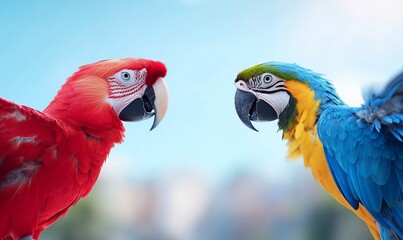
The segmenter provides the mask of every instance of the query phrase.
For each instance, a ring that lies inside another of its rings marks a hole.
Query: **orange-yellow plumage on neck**
[[[320,101],[321,100],[315,100],[313,92],[306,83],[292,80],[285,82],[287,89],[297,101],[296,107],[297,109],[297,114],[294,123],[289,130],[283,133],[283,138],[288,140],[288,158],[293,159],[302,157],[304,162],[305,167],[310,168],[315,179],[318,180],[328,193],[332,195],[336,200],[344,206],[358,215],[368,226],[373,236],[377,240],[379,239],[379,231],[375,221],[365,208],[363,208],[361,204],[358,209],[354,210],[341,193],[333,179],[329,168],[327,164],[323,147],[317,133],[317,127],[316,122]]]

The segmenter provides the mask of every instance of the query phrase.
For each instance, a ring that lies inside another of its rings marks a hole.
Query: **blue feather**
[[[358,156],[358,152],[356,151],[351,151],[347,154],[346,158],[350,163],[351,164],[355,164],[357,162]]]
[[[401,142],[403,142],[403,140],[400,135],[397,131],[391,131],[391,132],[395,137],[397,139]]]
[[[357,119],[357,121],[356,122],[358,127],[361,128],[366,128],[368,125],[361,119]]]
[[[349,183],[346,177],[346,171],[343,171],[343,170],[338,164],[332,164],[336,162],[334,161],[329,161],[329,168],[333,176],[338,177],[336,178],[342,180],[340,181],[336,181],[336,184],[346,199],[353,208],[356,209],[358,208],[358,203],[359,203],[353,194],[350,190]],[[331,154],[325,147],[325,151],[326,159],[333,159],[333,154]]]
[[[402,196],[403,194],[403,169],[395,168],[394,167],[396,177],[397,177],[400,187],[400,190]]]
[[[400,191],[396,191],[396,189],[388,188],[382,188],[382,192],[384,199],[389,206],[393,206],[398,200],[398,197],[401,197],[401,193]],[[390,178],[389,180],[391,184],[395,186],[399,186],[398,178],[397,177],[395,171],[392,170],[390,173]]]
[[[385,86],[383,90],[378,94],[373,93],[372,95],[366,95],[370,97],[369,98],[365,98],[366,102],[366,106],[371,107],[377,107],[387,102],[392,98],[394,94],[400,94],[400,96],[403,92],[403,72],[402,72],[397,76]],[[401,101],[400,104],[402,104]]]
[[[374,125],[376,130],[378,131],[376,132],[380,132],[381,128],[381,124],[378,119],[375,119],[373,123],[373,125]]]
[[[390,228],[382,227],[381,225],[380,230],[380,235],[382,240],[396,240],[396,238],[393,232]]]
[[[376,170],[376,174],[372,173],[371,176],[372,181],[376,183],[378,185],[385,185],[389,179],[390,178],[390,174],[391,164],[389,160],[385,159],[381,159],[378,163]],[[390,181],[390,184],[394,185],[394,182]]]
[[[390,116],[384,116],[382,119],[385,123],[390,124],[394,123],[393,122],[393,118]]]
[[[346,131],[338,131],[338,135],[339,139],[343,141],[347,138],[348,134]]]
[[[379,212],[381,208],[382,204],[382,191],[379,185],[377,185],[369,178],[363,177],[359,177],[357,173],[357,167],[352,165],[347,175],[351,176],[352,181],[358,196],[360,200],[367,209],[371,212]]]

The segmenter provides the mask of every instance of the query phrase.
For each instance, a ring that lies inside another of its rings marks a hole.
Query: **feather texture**
[[[290,130],[283,133],[283,138],[288,140],[289,151],[288,158],[302,157],[305,166],[310,168],[315,179],[319,181],[326,191],[344,206],[357,214],[368,226],[375,239],[379,239],[379,232],[374,219],[364,207],[356,202],[353,204],[345,199],[345,195],[340,192],[341,187],[334,180],[331,172],[326,161],[325,154],[322,143],[317,132],[316,117],[321,106],[321,100],[316,100],[314,92],[307,83],[293,80],[288,80],[286,84],[288,90],[297,101],[297,115],[294,123]],[[348,134],[346,133],[342,133],[338,135],[345,140]],[[327,134],[332,133],[331,128],[325,128]],[[350,194],[349,198],[354,199]],[[350,161],[356,161],[351,158]]]
[[[336,106],[328,108],[321,116],[318,123],[319,136],[326,150],[326,158],[339,187],[350,204],[354,207],[359,203],[363,204],[382,226],[385,239],[393,239],[396,234],[401,240],[403,236],[403,188],[401,179],[403,175],[403,156],[402,152],[403,147],[401,131],[403,124],[403,73],[387,85],[380,93],[372,93],[366,97],[366,102],[361,108],[353,108]],[[347,140],[340,138],[340,132],[343,132],[349,136]]]
[[[115,144],[123,141],[124,129],[122,122],[112,107],[107,101],[109,90],[106,78],[114,73],[123,69],[147,69],[148,73],[145,84],[151,86],[160,78],[165,77],[166,69],[162,63],[143,59],[127,58],[129,59],[107,60],[83,66],[67,80],[49,106],[42,112],[0,98],[0,239],[19,239],[30,234],[36,240],[44,229],[66,213],[71,206],[90,192],[111,149]]]
[[[0,226],[0,240],[9,235],[17,238],[31,232],[36,240],[41,231],[67,212],[68,208],[73,205],[90,191],[98,176],[101,167],[114,142],[107,139],[101,139],[89,138],[83,130],[75,129],[68,126],[48,115],[27,107],[18,105],[0,98],[0,145],[2,149],[0,153]]]
[[[269,73],[283,80],[290,97],[288,105],[280,115],[278,124],[283,133],[283,138],[288,140],[288,158],[303,158],[305,167],[310,168],[315,179],[319,181],[326,191],[344,206],[351,210],[366,223],[374,239],[380,239],[380,230],[374,218],[360,202],[356,200],[360,193],[342,190],[356,185],[361,189],[372,186],[372,182],[381,183],[388,180],[388,165],[379,164],[378,160],[371,166],[360,160],[362,155],[370,156],[371,152],[352,152],[344,157],[343,161],[336,162],[328,160],[327,156],[334,154],[335,149],[324,148],[319,135],[317,121],[322,119],[322,115],[328,108],[345,106],[330,82],[325,79],[319,74],[295,64],[276,62],[267,62],[244,70],[238,74],[235,81],[248,81],[259,75]],[[320,130],[322,136],[337,138],[341,147],[347,141],[352,147],[360,143],[350,140],[351,133],[347,131],[339,131],[336,123],[328,123],[324,121]],[[353,174],[361,174],[366,177],[366,182],[359,183],[351,179],[346,181],[340,182],[334,179],[335,174],[347,178],[347,171],[352,171]],[[343,116],[343,112],[334,112],[339,120],[347,118],[349,122],[356,122],[356,127],[367,131],[367,124],[363,121],[359,121],[356,116]],[[379,207],[379,197],[367,201],[372,205]],[[382,193],[382,189],[373,186],[372,194]],[[389,122],[396,122],[399,118],[394,116],[383,120]],[[374,122],[374,129],[381,129],[381,121]],[[388,195],[388,199],[392,201],[395,196],[389,191],[384,190]],[[380,169],[380,173],[376,175],[370,175],[376,169]],[[401,181],[403,177],[397,176],[395,181]],[[373,139],[377,137],[369,134],[368,139]],[[351,169],[352,165],[361,167]],[[395,135],[401,132],[395,131]]]

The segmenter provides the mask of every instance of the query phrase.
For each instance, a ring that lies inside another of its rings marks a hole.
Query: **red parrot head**
[[[82,66],[69,78],[53,101],[45,111],[54,115],[61,115],[66,119],[74,119],[75,122],[83,122],[98,125],[106,124],[112,117],[111,112],[122,121],[138,121],[155,116],[151,130],[155,128],[163,118],[166,112],[168,104],[168,91],[164,79],[167,71],[165,65],[160,62],[151,60],[134,58],[105,60]]]

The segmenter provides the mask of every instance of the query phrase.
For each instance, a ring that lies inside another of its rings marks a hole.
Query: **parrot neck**
[[[89,92],[84,95],[82,93],[82,88],[71,88],[71,83],[67,82],[58,93],[54,99],[44,111],[44,112],[58,121],[62,125],[65,132],[65,138],[61,144],[67,148],[69,153],[75,156],[74,163],[78,170],[76,173],[76,178],[82,181],[82,187],[81,198],[89,193],[96,181],[100,173],[101,168],[114,145],[123,141],[124,133],[124,128],[122,123],[110,105],[103,101],[100,97],[95,95],[96,91]]]
[[[323,111],[332,106],[339,105],[346,105],[340,98],[334,88],[332,83],[325,79],[320,76],[314,76],[316,77],[310,80],[312,81],[305,81],[301,82],[309,89],[304,89],[303,92],[308,93],[310,88],[309,99],[313,96],[314,100],[320,100],[320,103],[317,109],[317,116],[319,117]],[[301,101],[312,101],[305,99],[309,96],[304,97],[306,98],[301,98]]]
[[[111,141],[115,143],[120,143],[123,141],[124,133],[124,128],[122,122],[116,117],[115,119],[113,116],[114,112],[111,113],[112,116],[107,116],[107,114],[96,117],[96,116],[89,118],[85,116],[81,116],[73,115],[65,108],[63,108],[63,104],[57,104],[57,107],[53,106],[55,104],[50,104],[44,112],[48,114],[60,122],[65,126],[68,126],[80,131],[82,131],[89,137],[103,141]],[[103,119],[103,121],[98,121],[94,122],[90,119]]]
[[[64,124],[78,130],[83,131],[86,135],[105,141],[111,141],[115,143],[119,143],[122,142],[124,135],[124,128],[122,123],[110,105],[105,101],[107,93],[102,90],[107,88],[102,86],[103,82],[92,79],[91,85],[76,81],[75,82],[67,81],[62,87],[54,99],[44,111],[46,113],[50,115]],[[91,86],[91,89],[90,89],[86,86]]]
[[[308,118],[305,116],[309,116],[309,120],[304,124],[307,128],[311,128],[316,122],[321,113],[331,106],[338,105],[345,105],[338,95],[330,82],[323,78],[318,74],[308,71],[309,74],[303,75],[305,77],[301,80],[288,80],[285,82],[287,90],[290,94],[290,99],[288,105],[279,116],[279,120],[278,122],[279,128],[285,132],[288,132],[299,123],[301,118],[305,121]]]
[[[288,130],[283,130],[283,139],[288,139],[288,146],[289,150],[288,154],[288,158],[294,159],[303,156],[305,166],[307,167],[314,163],[316,158],[323,156],[323,147],[318,137],[316,124],[319,110],[320,111],[321,100],[316,100],[314,91],[305,83],[291,80],[286,82],[287,89],[296,101],[295,108],[295,116]]]

